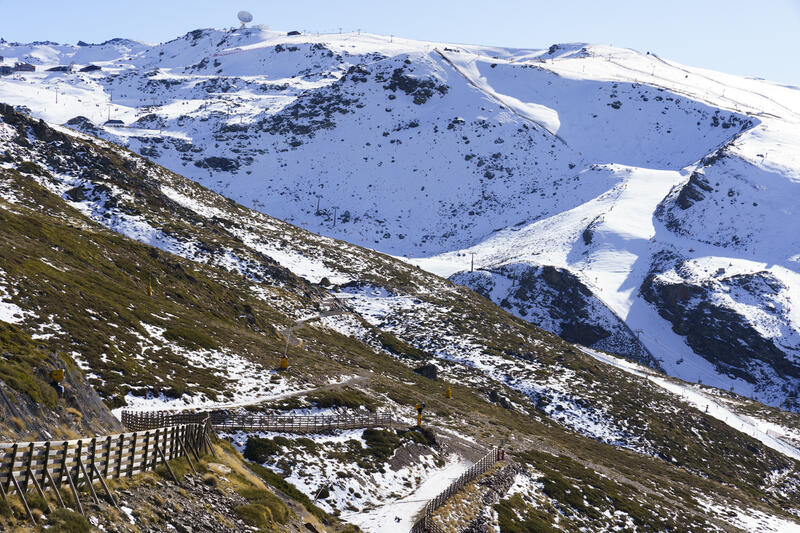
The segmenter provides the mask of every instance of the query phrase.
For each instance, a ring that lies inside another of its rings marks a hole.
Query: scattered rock
[[[226,475],[231,473],[231,468],[225,465],[217,463],[209,463],[208,466],[209,469],[219,474]]]
[[[438,381],[438,368],[433,364],[427,364],[414,369],[413,371],[418,374],[426,378],[436,381]]]

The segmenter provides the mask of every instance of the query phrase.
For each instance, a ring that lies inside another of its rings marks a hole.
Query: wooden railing
[[[467,484],[490,469],[494,464],[504,458],[504,451],[494,448],[455,480],[444,490],[428,502],[423,510],[423,515],[415,524],[411,529],[411,533],[436,533],[443,532],[442,528],[432,520],[432,513],[444,504],[446,500],[456,493]]]
[[[78,511],[85,515],[78,490],[84,484],[92,499],[99,504],[99,499],[94,487],[95,483],[99,482],[105,495],[115,507],[117,503],[104,479],[127,477],[156,468],[159,463],[164,463],[172,478],[178,481],[167,461],[179,457],[186,457],[193,471],[192,455],[198,462],[201,455],[213,450],[211,439],[212,429],[207,415],[192,422],[107,436],[73,440],[0,444],[0,494],[4,499],[14,492],[18,495],[30,519],[36,523],[25,495],[34,489],[50,508],[43,492],[52,490],[60,505],[66,507],[59,489],[66,484],[72,493]],[[135,427],[138,422],[128,419]]]
[[[149,411],[141,412],[123,411],[121,415],[121,420],[124,426],[131,431],[143,431],[153,429],[186,424],[195,424],[202,423],[211,418],[212,413],[204,412],[193,413],[189,412],[165,411]]]
[[[142,412],[122,411],[122,422],[130,430],[144,430],[198,422],[207,418],[214,429],[225,430],[274,431],[296,433],[312,433],[335,429],[354,429],[380,427],[394,427],[400,424],[390,414],[382,413],[356,414],[344,414],[328,416],[231,414],[226,411],[215,411],[200,413],[190,413],[166,411]]]
[[[361,415],[307,416],[263,416],[237,415],[226,417],[211,417],[211,423],[215,429],[226,430],[246,430],[277,431],[295,433],[314,433],[334,429],[352,429],[382,427],[393,427],[397,425],[391,415],[387,414],[376,413]]]

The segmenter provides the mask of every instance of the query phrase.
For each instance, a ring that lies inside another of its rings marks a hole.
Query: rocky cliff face
[[[34,398],[23,390],[16,389],[0,378],[0,442],[48,440],[62,438],[69,439],[89,435],[101,435],[123,431],[123,427],[110,411],[86,379],[83,373],[69,357],[52,354],[42,358],[39,365],[30,369],[31,379],[41,384],[44,391],[44,398]],[[51,383],[50,371],[57,368],[65,370],[65,377],[61,384],[64,388],[63,393],[58,394],[56,389]],[[0,345],[0,354],[8,349]]]
[[[657,368],[658,363],[621,319],[596,298],[593,293],[580,278],[566,269],[549,266],[533,266],[528,264],[504,265],[497,269],[458,273],[450,277],[452,281],[467,286],[495,302],[508,311],[562,337],[570,342],[623,355]]]
[[[684,337],[693,350],[714,364],[719,373],[757,385],[761,390],[758,394],[773,395],[785,398],[781,407],[798,410],[798,388],[800,384],[800,344],[790,330],[792,320],[787,315],[785,295],[787,288],[779,279],[765,271],[749,274],[737,274],[726,276],[723,271],[718,272],[716,279],[699,281],[675,276],[675,270],[648,275],[641,289],[642,296],[657,309],[660,316],[669,321],[674,332]]]

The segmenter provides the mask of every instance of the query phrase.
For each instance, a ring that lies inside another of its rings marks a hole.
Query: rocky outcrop
[[[681,188],[676,201],[678,205],[681,209],[685,210],[692,206],[695,202],[703,200],[705,197],[702,191],[709,192],[713,191],[713,187],[707,182],[703,174],[697,172],[693,172],[690,177],[689,181]]]
[[[87,381],[80,369],[69,359],[52,355],[45,362],[30,371],[44,382],[51,381],[49,374],[50,370],[57,368],[65,369],[65,377],[61,384],[65,390],[52,405],[35,401],[32,397],[18,390],[14,390],[4,381],[0,380],[0,438],[1,442],[44,440],[62,437],[73,438],[77,435],[103,435],[124,430],[119,421],[114,417],[95,391]]]
[[[576,276],[565,269],[547,265],[513,264],[491,271],[463,272],[450,277],[452,281],[466,286],[494,301],[507,310],[550,332],[554,333],[571,342],[624,355],[658,368],[658,364],[630,330],[618,317],[593,295],[592,291]]]
[[[719,372],[754,384],[759,388],[769,381],[778,386],[782,383],[791,403],[792,392],[800,381],[800,368],[797,357],[800,353],[800,346],[793,345],[790,333],[775,337],[767,332],[789,327],[786,309],[780,305],[781,293],[787,288],[769,272],[759,272],[696,282],[665,274],[651,273],[645,280],[641,289],[642,296],[657,309],[659,315],[670,322],[674,332],[684,337],[694,352],[712,362]]]

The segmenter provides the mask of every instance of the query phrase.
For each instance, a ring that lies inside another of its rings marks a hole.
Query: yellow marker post
[[[153,295],[153,291],[152,284],[149,283],[147,287],[147,292],[148,296],[152,296]]]
[[[281,356],[280,365],[280,370],[284,370],[288,369],[288,359],[286,355]]]
[[[423,409],[425,408],[425,404],[424,403],[420,403],[418,402],[415,407],[416,407],[417,413],[417,427],[421,427],[422,413]]]
[[[61,383],[65,377],[65,369],[61,368],[51,370],[50,375],[51,379],[53,380],[51,384],[56,390],[59,397],[63,396],[65,390],[63,385]]]
[[[447,399],[452,399],[452,393],[451,388],[448,384],[446,391],[445,390],[445,395]]]

